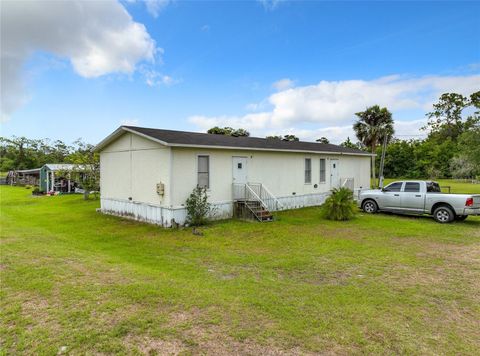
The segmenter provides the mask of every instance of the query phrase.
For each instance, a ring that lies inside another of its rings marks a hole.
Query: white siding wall
[[[159,205],[168,206],[170,202],[170,148],[161,145],[152,141],[130,133],[126,133],[111,144],[103,149],[100,154],[101,174],[101,193],[102,199],[129,200],[130,197],[132,201]],[[165,185],[165,195],[162,197],[157,194],[156,189],[156,184],[162,181]]]
[[[230,201],[232,196],[232,156],[240,156],[247,157],[248,181],[263,184],[277,197],[287,197],[325,193],[330,192],[330,159],[339,159],[339,178],[354,178],[355,189],[369,187],[370,157],[358,156],[332,155],[297,153],[214,149],[172,148],[173,163],[172,168],[172,174],[175,179],[171,204],[175,207],[181,206],[197,183],[197,155],[210,155],[210,185],[209,194],[211,202],[221,202]],[[304,184],[304,170],[305,158],[312,158],[312,184]],[[326,183],[319,183],[320,174],[320,158],[326,158]]]

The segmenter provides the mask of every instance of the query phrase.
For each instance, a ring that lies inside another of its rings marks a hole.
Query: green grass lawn
[[[190,229],[169,230],[95,213],[99,201],[83,201],[81,196],[31,197],[29,189],[1,186],[1,349],[3,354],[55,354],[61,351],[72,354],[262,354],[300,353],[451,354],[478,354],[480,350],[480,218],[469,218],[465,222],[440,225],[429,218],[358,214],[354,221],[334,222],[321,219],[317,207],[279,213],[279,221],[264,224],[238,221],[222,221],[203,229],[204,237],[193,236]]]

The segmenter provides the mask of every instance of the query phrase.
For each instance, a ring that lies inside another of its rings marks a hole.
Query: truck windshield
[[[426,186],[427,190],[427,193],[430,192],[440,193],[441,191],[439,184],[435,182],[427,182]]]

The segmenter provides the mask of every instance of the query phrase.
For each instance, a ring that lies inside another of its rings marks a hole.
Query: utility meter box
[[[164,183],[161,182],[156,184],[157,194],[160,196],[164,196],[164,189],[165,191]]]

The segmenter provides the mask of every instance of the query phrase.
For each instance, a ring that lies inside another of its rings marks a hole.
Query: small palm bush
[[[326,218],[330,220],[335,220],[340,221],[349,220],[354,217],[355,213],[355,204],[353,198],[353,193],[350,189],[346,188],[333,188],[331,194],[326,200],[323,206],[323,213]]]
[[[197,186],[192,192],[186,202],[187,218],[187,223],[193,226],[198,226],[206,224],[212,211],[212,207],[208,200],[207,192],[206,188],[204,188]]]

